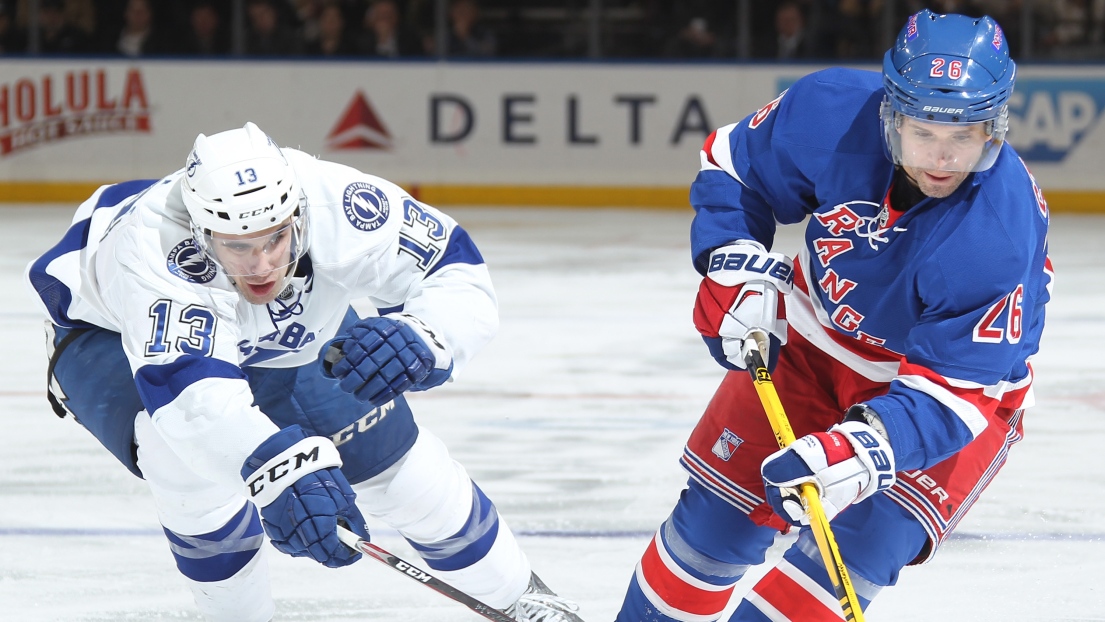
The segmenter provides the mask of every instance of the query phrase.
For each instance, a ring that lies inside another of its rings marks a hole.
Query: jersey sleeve
[[[1046,248],[1046,218],[1036,218],[1034,201],[1025,195],[1002,198],[1000,207],[983,196],[970,208],[978,213],[989,212],[993,217],[964,220],[955,236],[941,242],[918,272],[918,287],[925,304],[924,318],[909,332],[904,359],[888,393],[867,401],[886,423],[901,471],[930,466],[956,453],[997,419],[1007,419],[1010,412],[1031,405],[1032,372],[1028,359],[1038,350],[1053,275]],[[1010,207],[1019,200],[1020,208]]]
[[[354,299],[367,299],[381,315],[393,314],[419,332],[435,354],[435,386],[460,370],[491,340],[498,328],[498,304],[486,264],[471,236],[449,215],[416,199],[396,184],[339,164],[294,155],[297,167],[308,172],[318,182],[311,197],[311,210],[326,218],[311,218],[317,241],[326,241],[324,248],[311,247],[312,261],[341,282]]]
[[[96,271],[99,289],[106,307],[115,311],[124,350],[134,373],[136,388],[156,430],[182,461],[205,478],[234,487],[241,487],[240,468],[256,447],[279,429],[256,406],[247,379],[238,364],[237,342],[240,336],[233,317],[237,297],[231,291],[191,284],[162,268],[165,262],[161,247],[138,227],[120,227],[101,244]],[[134,212],[127,217],[137,219],[141,216]]]
[[[473,239],[453,218],[433,207],[407,197],[403,199],[403,221],[388,272],[380,287],[368,297],[382,314],[396,313],[412,317],[426,328],[445,351],[445,360],[439,360],[437,367],[443,369],[452,364],[454,373],[463,368],[492,338],[498,329],[498,310],[496,297],[487,266]]]

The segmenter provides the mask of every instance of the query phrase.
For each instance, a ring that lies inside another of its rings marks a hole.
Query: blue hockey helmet
[[[910,17],[898,36],[894,45],[884,56],[883,75],[886,94],[881,111],[886,142],[892,160],[897,164],[911,165],[911,152],[908,146],[903,152],[900,132],[905,118],[931,124],[966,126],[980,124],[981,150],[962,153],[935,167],[945,170],[964,171],[983,171],[992,166],[1004,141],[1008,125],[1007,102],[1013,90],[1015,79],[1015,63],[1010,59],[1008,43],[1000,26],[990,17],[973,18],[961,15],[940,15],[925,9]],[[913,165],[924,166],[919,160]]]

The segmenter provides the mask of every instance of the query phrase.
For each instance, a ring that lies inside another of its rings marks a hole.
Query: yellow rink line
[[[569,207],[630,207],[656,209],[688,209],[688,187],[659,186],[651,187],[630,186],[474,185],[406,184],[406,188],[420,200],[432,205],[479,205],[513,207],[536,206]],[[101,184],[78,182],[0,182],[0,203],[79,203],[88,197]],[[1105,191],[1079,191],[1045,190],[1050,210],[1063,213],[1105,213]]]

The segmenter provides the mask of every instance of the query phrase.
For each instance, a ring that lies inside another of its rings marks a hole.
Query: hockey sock
[[[271,619],[274,609],[270,588],[268,569],[261,546],[264,536],[258,513],[252,504],[246,503],[239,512],[220,529],[206,534],[189,536],[164,529],[179,570],[183,574],[201,613],[209,620],[232,620],[236,622],[263,622]]]
[[[776,532],[772,529],[757,526],[742,512],[692,481],[672,515],[658,530],[637,567],[618,618],[618,622],[700,622],[717,619],[728,604],[734,586],[752,564],[760,563]]]
[[[191,536],[176,533],[168,529],[164,529],[178,568],[183,575],[190,579],[201,582],[211,582],[227,579],[243,568],[255,555],[263,543],[263,531],[257,511],[253,505],[246,503],[242,508],[225,526],[211,533]]]
[[[408,539],[411,545],[433,570],[442,571],[452,571],[469,566],[481,559],[487,554],[495,540],[499,527],[499,517],[494,505],[473,482],[472,505],[468,520],[464,527],[448,538],[431,543],[419,543]]]
[[[811,532],[804,528],[798,540],[784,555],[783,559],[752,587],[728,622],[839,622],[842,618],[841,607],[835,595],[833,588]],[[852,573],[850,577],[861,605],[864,610],[881,588]]]
[[[472,485],[472,505],[465,525],[450,537],[432,542],[417,542],[408,538],[410,544],[441,579],[493,606],[504,609],[515,602],[528,585],[530,570],[529,563],[506,524],[500,518],[494,505],[473,481]]]

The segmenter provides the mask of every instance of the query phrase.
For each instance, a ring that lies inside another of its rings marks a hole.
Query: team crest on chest
[[[167,255],[167,268],[169,272],[182,279],[191,283],[202,284],[212,281],[217,273],[217,268],[196,246],[193,240],[187,239],[177,244]]]
[[[343,212],[350,223],[359,230],[367,232],[376,230],[385,224],[390,212],[389,202],[386,195],[382,190],[371,184],[363,182],[354,182],[345,189],[343,196]]]
[[[738,446],[745,441],[726,428],[712,447],[712,451],[716,456],[725,461],[729,460]]]

